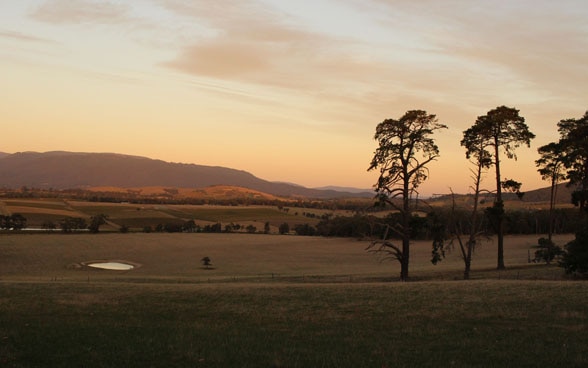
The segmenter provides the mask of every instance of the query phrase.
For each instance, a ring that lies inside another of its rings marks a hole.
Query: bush
[[[587,276],[588,274],[588,225],[585,224],[576,234],[576,238],[565,245],[565,252],[559,265],[565,269],[566,273]]]
[[[550,240],[546,238],[538,238],[538,245],[535,247],[539,249],[535,253],[535,261],[540,262],[544,262],[549,265],[555,258],[562,255],[563,251],[561,247],[557,246]]]
[[[288,223],[282,223],[279,227],[279,233],[283,235],[284,234],[286,234],[290,232],[290,228]]]
[[[315,227],[306,223],[304,224],[299,224],[294,227],[294,231],[295,231],[297,235],[308,236],[312,236],[316,235],[317,231]]]

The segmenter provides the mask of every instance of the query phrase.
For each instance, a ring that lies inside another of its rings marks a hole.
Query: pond
[[[130,270],[136,267],[135,266],[131,264],[119,262],[95,262],[91,263],[87,263],[86,265],[90,267],[103,269],[110,270],[119,270],[121,271]]]

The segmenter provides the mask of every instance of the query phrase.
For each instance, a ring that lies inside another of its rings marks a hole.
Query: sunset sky
[[[366,171],[377,144],[373,139],[376,125],[387,118],[398,118],[410,109],[426,110],[451,128],[435,136],[442,155],[431,167],[430,178],[421,188],[422,194],[466,192],[471,181],[463,148],[459,144],[463,132],[481,115],[500,105],[517,108],[537,137],[530,148],[519,148],[517,162],[506,164],[502,176],[522,181],[524,190],[547,186],[536,172],[537,147],[558,139],[556,123],[563,118],[580,118],[588,108],[588,3],[584,0],[494,0],[296,0],[4,0],[0,2],[0,152],[41,151],[116,152],[178,162],[229,167],[244,170],[266,180],[292,182],[309,187],[332,185],[371,188],[378,174]],[[490,174],[484,182],[489,189],[493,182]]]

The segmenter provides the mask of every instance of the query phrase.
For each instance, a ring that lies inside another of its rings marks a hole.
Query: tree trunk
[[[471,255],[473,244],[472,244],[468,242],[467,253],[466,259],[464,260],[465,264],[464,275],[464,280],[469,280],[470,276],[471,262]]]
[[[410,196],[408,176],[405,172],[405,177],[403,189],[403,202],[402,225],[402,253],[401,272],[400,277],[401,281],[408,281],[409,273],[410,247],[410,219],[411,215],[410,206]]]
[[[495,158],[496,180],[497,191],[496,196],[496,200],[495,204],[500,204],[502,209],[498,212],[497,221],[497,240],[498,244],[497,259],[497,269],[500,270],[505,269],[504,258],[504,231],[503,227],[504,221],[504,210],[502,198],[502,194],[500,166],[499,151],[498,139],[496,137],[494,146],[495,148]]]
[[[555,203],[555,195],[557,183],[555,177],[553,177],[551,183],[550,200],[549,217],[548,215],[549,220],[548,233],[548,239],[551,245],[552,240],[553,228],[553,215]]]

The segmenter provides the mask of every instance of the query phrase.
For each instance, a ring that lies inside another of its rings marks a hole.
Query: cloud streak
[[[32,12],[30,15],[34,19],[45,22],[58,24],[79,23],[118,23],[127,19],[129,8],[125,5],[107,1],[77,0],[48,0]]]
[[[17,32],[5,30],[0,30],[0,37],[12,40],[30,42],[40,43],[55,44],[55,41],[39,37]]]

